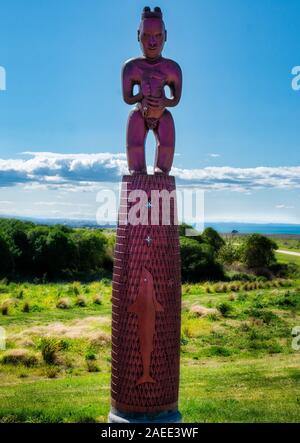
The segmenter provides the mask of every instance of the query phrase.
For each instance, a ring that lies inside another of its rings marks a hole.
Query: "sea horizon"
[[[249,222],[251,223],[235,221],[209,221],[209,220],[204,223],[204,227],[211,227],[222,234],[229,234],[233,233],[240,234],[245,234],[256,233],[268,235],[300,235],[300,224],[295,223]],[[78,218],[78,219],[63,218],[33,217],[27,216],[5,215],[0,215],[0,219],[6,219],[11,218],[26,221],[30,221],[39,224],[47,224],[51,225],[56,224],[63,224],[72,227],[108,228],[115,229],[117,224],[113,223],[109,224],[104,222],[99,224],[95,220]]]

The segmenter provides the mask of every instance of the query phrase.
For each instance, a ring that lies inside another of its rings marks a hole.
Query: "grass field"
[[[279,248],[280,249],[284,250],[288,250],[292,252],[299,252],[300,254],[300,237],[296,238],[286,238],[274,237],[273,239],[277,244]]]
[[[260,281],[189,285],[183,285],[182,310],[180,408],[184,422],[300,422],[300,352],[292,349],[292,328],[300,325],[300,281],[284,280],[277,279],[270,282]],[[109,411],[111,303],[111,287],[108,281],[85,284],[75,283],[57,284],[20,284],[1,282],[0,287],[0,325],[5,328],[7,336],[7,349],[0,352],[0,422],[105,422]]]
[[[276,252],[276,257],[278,261],[278,262],[282,263],[286,263],[286,264],[290,263],[294,263],[300,266],[300,256],[295,256],[287,254]],[[292,251],[295,252],[299,252],[297,251]]]

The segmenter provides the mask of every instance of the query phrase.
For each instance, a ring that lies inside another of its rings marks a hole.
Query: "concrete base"
[[[156,414],[129,413],[124,413],[119,411],[112,407],[110,413],[108,417],[108,423],[118,423],[122,424],[131,423],[181,423],[182,417],[179,411],[167,411]]]

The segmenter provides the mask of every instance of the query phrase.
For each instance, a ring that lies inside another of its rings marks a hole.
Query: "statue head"
[[[138,40],[140,43],[143,53],[146,58],[154,60],[160,57],[167,37],[167,31],[166,31],[161,9],[156,6],[152,12],[149,6],[143,9],[141,23],[138,32]]]

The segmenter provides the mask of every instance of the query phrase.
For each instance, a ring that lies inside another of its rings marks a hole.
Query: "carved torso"
[[[164,89],[165,85],[171,87],[174,81],[174,75],[178,68],[177,62],[162,57],[156,63],[151,63],[141,56],[140,58],[132,59],[127,62],[130,66],[130,79],[132,83],[132,86],[137,85],[143,90],[145,83],[150,85],[151,96],[156,97],[161,97],[165,94]],[[149,109],[144,117],[148,118],[159,119],[162,115],[165,109],[166,108],[159,108],[155,109]],[[137,104],[137,106],[141,111],[143,113],[145,106],[144,99],[142,102]]]

